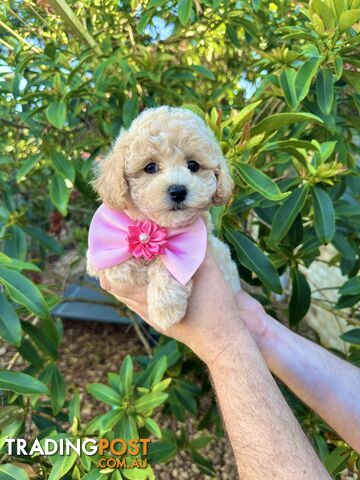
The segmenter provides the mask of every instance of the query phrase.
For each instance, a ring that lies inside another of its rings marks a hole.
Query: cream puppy
[[[93,185],[104,204],[114,210],[125,212],[131,219],[138,220],[148,219],[165,228],[178,229],[191,224],[200,216],[204,220],[208,233],[208,243],[228,283],[236,294],[240,289],[240,282],[236,266],[231,259],[228,246],[214,236],[208,209],[211,205],[223,205],[230,199],[233,184],[225,159],[212,132],[201,118],[187,109],[163,106],[146,110],[135,119],[129,129],[121,132],[108,156],[100,162],[98,171]],[[106,275],[110,280],[135,285],[148,284],[148,318],[164,330],[184,317],[192,287],[192,279],[185,286],[173,277],[164,265],[159,256],[150,261],[132,257],[125,262],[105,269]],[[93,276],[99,276],[99,270],[94,267],[88,256],[88,273]]]

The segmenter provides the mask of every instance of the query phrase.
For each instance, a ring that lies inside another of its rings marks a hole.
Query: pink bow
[[[123,212],[111,209],[102,203],[95,213],[90,225],[88,242],[90,260],[98,270],[111,267],[123,263],[132,257],[150,260],[159,255],[162,261],[168,270],[181,284],[186,285],[204,260],[207,243],[207,231],[203,220],[199,217],[191,224],[185,227],[176,229],[166,229],[149,220],[133,220]]]

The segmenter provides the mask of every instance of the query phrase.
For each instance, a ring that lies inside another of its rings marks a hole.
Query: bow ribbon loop
[[[90,225],[88,242],[90,260],[98,270],[118,265],[133,257],[137,259],[143,258],[150,261],[159,256],[167,269],[181,284],[186,285],[195,273],[203,261],[205,256],[207,243],[207,231],[203,220],[199,217],[190,225],[176,229],[166,229],[149,220],[132,220],[128,215],[121,211],[114,210],[102,204],[95,213]]]

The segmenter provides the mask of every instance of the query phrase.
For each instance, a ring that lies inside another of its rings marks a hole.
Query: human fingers
[[[140,285],[130,286],[127,284],[120,282],[113,281],[108,279],[105,272],[101,272],[99,278],[101,287],[115,297],[119,301],[124,304],[147,322],[147,285]]]

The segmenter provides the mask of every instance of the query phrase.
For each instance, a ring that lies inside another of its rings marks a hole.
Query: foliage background
[[[321,245],[330,243],[334,248],[329,264],[338,266],[349,279],[338,288],[338,299],[322,306],[351,325],[343,337],[348,347],[340,354],[359,366],[360,362],[359,301],[360,297],[359,260],[360,181],[358,177],[360,88],[359,32],[360,0],[315,0],[310,4],[289,1],[174,0],[127,1],[5,0],[0,8],[0,187],[0,241],[3,249],[0,255],[0,337],[15,347],[28,364],[24,372],[1,371],[0,447],[4,453],[4,439],[11,436],[76,437],[87,434],[134,436],[151,433],[161,440],[153,443],[151,457],[154,462],[165,462],[184,449],[205,475],[213,475],[212,463],[199,453],[212,435],[221,435],[215,404],[198,423],[198,439],[189,438],[184,427],[175,433],[161,428],[153,419],[155,408],[181,421],[190,414],[198,418],[198,399],[208,394],[209,384],[195,374],[198,362],[185,347],[163,337],[152,355],[134,358],[127,357],[118,373],[109,373],[109,385],[91,384],[88,391],[113,409],[86,425],[81,422],[79,395],[68,393],[62,373],[57,366],[58,347],[62,336],[62,322],[52,320],[48,310],[60,300],[41,281],[41,269],[69,248],[77,247],[81,256],[85,253],[87,228],[97,201],[89,186],[94,159],[104,154],[122,125],[127,127],[140,110],[162,104],[187,106],[206,119],[218,138],[229,161],[236,185],[233,199],[227,207],[213,211],[217,233],[230,244],[242,278],[256,288],[256,294],[273,316],[279,316],[274,295],[282,292],[279,276],[286,271],[290,272],[290,282],[285,289],[288,307],[280,319],[287,318],[291,328],[297,328],[314,300],[304,271],[319,258]],[[145,471],[99,471],[89,457],[11,458],[1,455],[0,473],[24,480],[30,471],[48,479],[154,478],[150,467]],[[334,479],[347,467],[353,468],[359,457],[308,409],[284,391]]]

